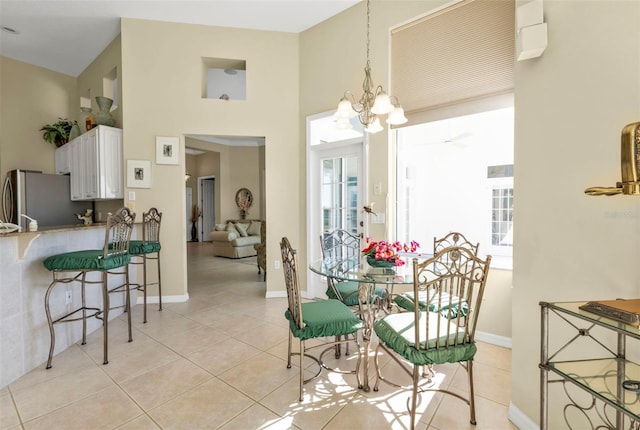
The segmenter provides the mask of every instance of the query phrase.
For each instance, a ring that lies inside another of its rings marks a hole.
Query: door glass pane
[[[358,161],[356,156],[327,159],[322,161],[322,194],[321,198],[322,206],[322,220],[323,232],[328,232],[338,229],[344,229],[357,234],[358,180]]]

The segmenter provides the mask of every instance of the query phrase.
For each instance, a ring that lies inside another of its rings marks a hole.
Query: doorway
[[[215,176],[198,177],[199,202],[202,212],[199,222],[200,242],[209,241],[209,234],[214,229],[215,221]]]
[[[308,203],[307,226],[308,261],[311,262],[321,258],[320,238],[324,233],[337,229],[344,229],[362,236],[366,233],[361,225],[362,214],[360,209],[366,200],[365,192],[366,174],[365,137],[361,127],[347,130],[338,130],[335,126],[332,113],[326,113],[308,118],[307,126],[308,130],[308,168],[307,187]],[[308,294],[312,297],[325,297],[326,283],[317,276],[309,276],[308,281]]]

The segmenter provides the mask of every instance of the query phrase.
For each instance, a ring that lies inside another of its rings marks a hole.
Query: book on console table
[[[640,299],[618,299],[614,300],[590,301],[578,307],[581,308],[580,309],[624,323],[636,327],[640,327]]]

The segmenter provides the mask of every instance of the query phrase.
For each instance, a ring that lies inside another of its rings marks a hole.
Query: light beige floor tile
[[[3,394],[0,395],[0,429],[4,430],[20,425],[20,420],[18,415],[10,393],[3,390]]]
[[[95,366],[76,373],[68,373],[47,381],[20,389],[13,392],[15,402],[21,417],[25,422],[98,392],[112,385],[110,378],[99,368]]]
[[[163,344],[179,354],[185,356],[217,344],[227,338],[229,338],[225,334],[205,326],[200,326],[200,327],[180,333],[178,333],[168,336],[163,340]]]
[[[191,361],[214,375],[218,375],[221,373],[249,360],[253,360],[261,351],[243,342],[230,338],[226,338],[215,345],[189,355],[186,357]]]
[[[281,430],[298,429],[292,423],[292,417],[280,417],[262,406],[258,404],[254,405],[221,427],[220,430],[246,430],[250,429],[271,430]]]
[[[431,425],[439,429],[480,430],[516,430],[517,428],[508,419],[508,406],[499,404],[481,397],[476,397],[476,426],[470,424],[469,407],[461,400],[447,394],[443,399],[431,421]]]
[[[247,329],[235,334],[236,338],[249,344],[263,351],[267,350],[287,339],[288,333],[288,329],[286,325],[277,325],[265,322],[260,322],[257,319],[255,324],[245,328]]]
[[[221,374],[218,377],[225,382],[244,393],[255,400],[259,400],[263,397],[277,388],[291,378],[297,376],[295,371],[293,372],[286,367],[286,362],[271,355],[266,353],[261,353]]]
[[[498,346],[482,342],[478,342],[476,343],[478,350],[475,356],[475,362],[484,364],[501,369],[506,371],[511,372],[511,349]]]
[[[510,392],[511,376],[510,372],[495,368],[475,362],[473,366],[474,386],[476,396],[481,396],[494,401],[503,405],[508,406],[510,401]],[[451,387],[459,390],[465,394],[469,392],[468,375],[464,369],[460,369],[454,377],[451,383]]]
[[[148,410],[173,398],[199,385],[212,378],[210,374],[185,359],[178,359],[123,382],[121,386],[144,410]]]
[[[203,384],[166,403],[148,411],[149,415],[162,429],[204,429],[215,428],[222,423],[226,422],[239,414],[254,403],[251,399],[215,378]]]
[[[54,356],[51,369],[46,369],[46,362],[31,371],[14,382],[10,384],[11,390],[17,390],[49,380],[56,378],[69,373],[75,373],[95,366],[95,362],[76,345],[72,345],[67,349]]]
[[[146,415],[142,415],[116,428],[118,430],[154,430],[161,429]]]
[[[303,401],[299,403],[299,381],[298,377],[292,378],[276,390],[261,400],[260,403],[283,417],[293,417],[293,424],[298,427],[307,430],[322,429],[357,393],[354,380],[348,382],[341,375],[324,372],[320,377],[304,385],[303,390]]]
[[[143,412],[117,387],[112,386],[90,396],[31,421],[25,422],[25,430],[36,430],[41,429],[45,430],[56,429],[74,430],[97,429],[111,429],[131,420]]]

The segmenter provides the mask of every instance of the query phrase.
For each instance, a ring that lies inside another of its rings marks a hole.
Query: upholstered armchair
[[[264,271],[264,281],[266,281],[266,246],[266,222],[261,220],[260,239],[260,243],[254,245],[254,249],[255,249],[257,253],[257,257],[258,273],[261,273],[261,271]]]

